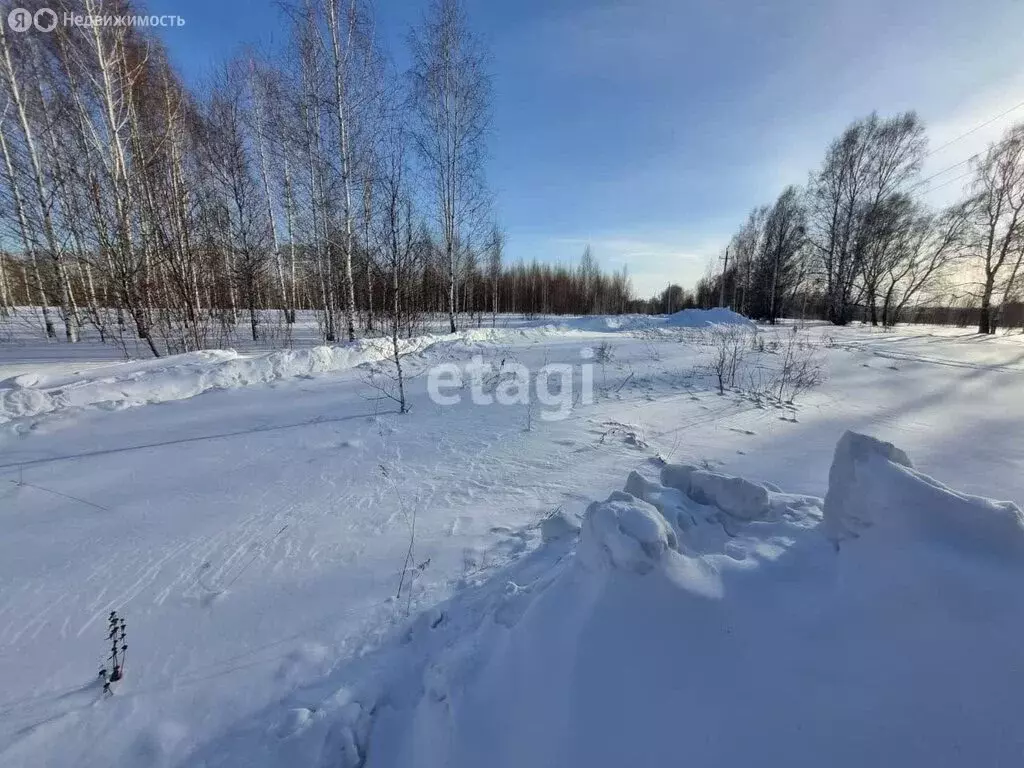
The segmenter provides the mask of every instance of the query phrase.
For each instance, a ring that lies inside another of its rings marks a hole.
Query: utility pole
[[[729,248],[727,245],[724,258],[724,263],[720,287],[720,297],[718,306],[724,308],[725,306],[725,290],[729,256]]]

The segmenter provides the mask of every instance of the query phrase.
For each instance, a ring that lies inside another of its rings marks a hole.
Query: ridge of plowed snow
[[[301,376],[344,370],[390,358],[393,344],[388,338],[373,338],[335,346],[324,346],[295,350],[282,350],[256,355],[244,355],[232,350],[210,350],[180,354],[152,360],[129,362],[96,368],[77,374],[46,375],[24,374],[11,379],[8,386],[0,389],[0,423],[74,408],[97,407],[114,410],[193,397],[209,390],[236,388]],[[481,329],[440,336],[429,335],[399,340],[401,355],[419,353],[438,343],[489,340],[502,331]]]

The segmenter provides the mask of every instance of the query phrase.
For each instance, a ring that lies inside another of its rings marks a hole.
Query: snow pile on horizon
[[[753,329],[757,327],[753,321],[738,313],[726,308],[714,308],[710,309],[685,309],[670,315],[666,319],[665,324],[669,327],[699,328],[720,325],[736,325]]]
[[[331,754],[345,766],[557,766],[585,768],[686,764],[715,766],[1014,765],[1024,753],[1024,672],[1018,644],[1024,625],[1024,517],[1015,505],[961,494],[914,470],[901,450],[869,437],[848,432],[837,445],[826,500],[780,493],[760,484],[687,465],[664,465],[658,483],[632,472],[624,490],[588,507],[577,546],[573,525],[546,526],[552,532],[531,563],[420,617],[398,650],[370,667],[391,672],[391,680],[345,691],[344,706],[315,708],[318,726],[274,745],[277,757]]]
[[[721,308],[711,309],[687,309],[668,315],[623,314],[619,315],[593,315],[570,318],[556,323],[551,327],[566,330],[607,333],[628,333],[655,329],[698,328],[708,328],[719,325],[734,325],[752,329],[756,328],[755,322],[729,309]],[[545,325],[551,325],[549,321],[545,321]]]
[[[621,315],[593,315],[570,318],[556,322],[553,327],[567,330],[606,333],[641,331],[656,327],[662,324],[663,319],[656,316],[636,314],[623,314]],[[550,324],[549,320],[544,324]]]
[[[187,353],[150,360],[116,364],[69,375],[22,374],[7,381],[8,386],[0,388],[0,423],[73,408],[92,407],[120,410],[142,405],[189,398],[214,389],[230,389],[312,374],[344,370],[389,358],[392,354],[391,339],[373,338],[336,346],[322,346],[298,350],[283,350],[257,355],[245,355],[232,350],[210,350]],[[444,336],[425,336],[399,340],[401,354],[419,353],[438,342],[458,340],[480,334],[469,332]]]

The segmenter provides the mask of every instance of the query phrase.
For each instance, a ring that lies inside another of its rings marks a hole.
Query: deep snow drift
[[[708,766],[1014,765],[1024,753],[1024,669],[1019,662],[1019,638],[1024,625],[1024,517],[1015,505],[958,494],[912,469],[905,453],[876,439],[848,432],[836,448],[822,523],[822,500],[778,493],[750,482],[673,464],[661,468],[661,483],[631,474],[624,490],[588,507],[575,553],[553,542],[547,569],[508,586],[480,611],[475,629],[432,640],[436,652],[421,654],[418,682],[399,681],[372,704],[378,721],[355,754],[372,766],[553,766],[585,768],[668,765],[678,760]],[[458,610],[458,601],[420,623],[443,637],[448,613]]]

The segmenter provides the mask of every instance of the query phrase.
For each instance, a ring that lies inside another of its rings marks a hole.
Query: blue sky
[[[1024,101],[1024,0],[783,0],[741,3],[710,0],[599,0],[465,0],[472,25],[491,49],[494,86],[494,126],[487,171],[511,259],[576,260],[588,241],[602,265],[616,269],[627,263],[638,295],[650,295],[672,281],[692,286],[754,205],[771,201],[787,183],[802,183],[830,140],[850,121],[875,109],[884,114],[916,108],[927,124],[935,148]],[[161,31],[177,67],[193,81],[246,42],[273,45],[283,37],[279,13],[272,0],[149,0],[152,13],[179,13],[187,25]],[[967,159],[1024,114],[1024,107],[928,156],[924,177]],[[401,66],[405,31],[421,17],[423,2],[377,2],[379,33]],[[961,182],[948,183],[967,168],[959,165],[920,189],[929,201],[942,205],[958,195]]]

